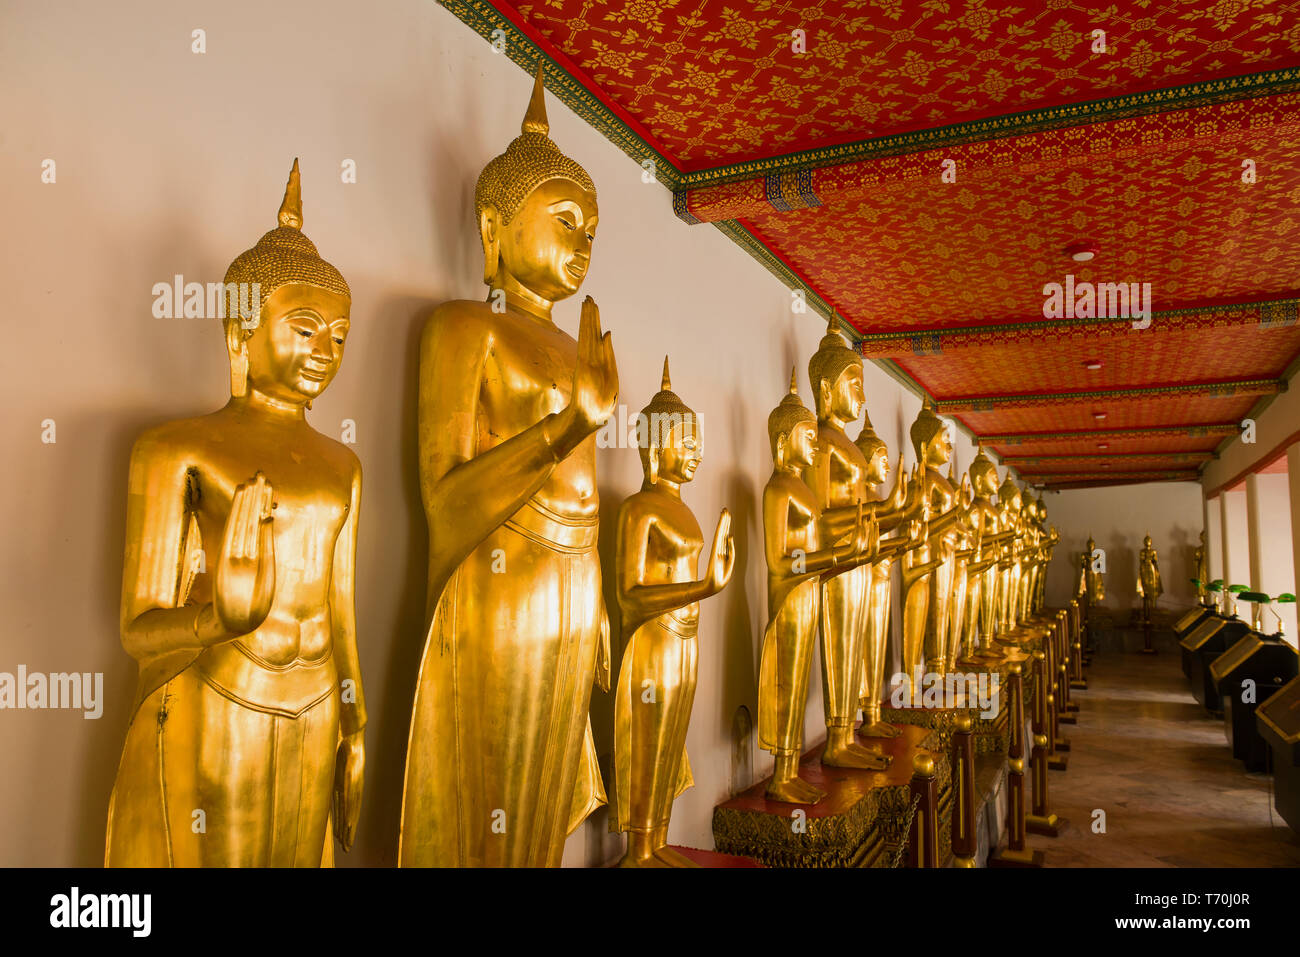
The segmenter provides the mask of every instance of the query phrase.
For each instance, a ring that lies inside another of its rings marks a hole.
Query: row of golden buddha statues
[[[259,321],[225,320],[232,399],[214,414],[155,426],[138,438],[131,455],[121,617],[122,643],[139,664],[139,685],[108,813],[108,865],[330,865],[335,837],[346,850],[354,838],[363,787],[365,715],[353,599],[362,470],[352,451],[308,427],[304,413],[337,373],[350,327],[350,287],[304,234],[297,161],[275,227],[231,264],[225,282],[260,286]],[[595,434],[614,410],[619,388],[613,346],[591,298],[584,300],[576,342],[552,323],[553,304],[578,292],[588,268],[599,213],[592,179],[548,138],[541,67],[520,135],[482,171],[475,194],[489,298],[442,304],[427,322],[420,343],[418,432],[420,484],[430,537],[426,639],[416,685],[407,752],[399,844],[399,865],[558,865],[567,836],[606,798],[588,715],[592,685],[611,688],[611,630],[601,591]],[[771,799],[811,804],[822,794],[798,776],[812,650],[820,626],[827,739],[822,761],[835,766],[881,769],[888,759],[854,737],[858,710],[868,740],[899,733],[882,719],[893,566],[902,570],[903,665],[908,678],[1002,655],[994,641],[1041,603],[1045,567],[1058,536],[1044,527],[1045,512],[980,451],[958,487],[948,432],[927,402],[910,432],[919,465],[877,497],[890,472],[888,449],[868,423],[854,441],[844,431],[865,410],[862,359],[831,327],[808,366],[816,413],[803,406],[794,383],[768,419],[774,468],[761,504],[769,587],[759,695],[759,743],[776,757]],[[700,421],[673,391],[666,359],[661,387],[643,413],[652,426],[639,444],[645,483],[618,510],[616,569],[622,660],[615,687],[612,828],[628,833],[626,865],[685,865],[666,844],[672,801],[693,780],[684,745],[695,691],[699,603],[727,586],[736,558],[729,513],[723,510],[709,545],[680,492],[702,462]]]

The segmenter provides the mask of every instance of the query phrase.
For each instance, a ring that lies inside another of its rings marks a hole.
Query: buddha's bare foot
[[[829,766],[873,770],[882,770],[888,767],[890,759],[854,742],[838,743],[834,746],[828,741],[821,758],[822,763]]]
[[[898,737],[901,733],[901,729],[893,725],[881,720],[876,720],[868,724],[864,724],[859,730],[859,734],[867,737],[882,738],[893,738]]]
[[[660,866],[678,868],[698,868],[697,864],[685,856],[665,845],[656,850],[654,856],[656,860],[660,862]]]
[[[824,792],[797,777],[781,781],[774,780],[767,790],[766,795],[770,800],[794,804],[815,804],[825,796]]]

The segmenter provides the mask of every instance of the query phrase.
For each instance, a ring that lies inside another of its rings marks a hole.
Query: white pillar
[[[1263,548],[1263,537],[1267,532],[1267,528],[1261,526],[1260,513],[1260,500],[1259,475],[1251,473],[1246,479],[1247,535],[1249,577],[1247,582],[1253,592],[1262,590]]]

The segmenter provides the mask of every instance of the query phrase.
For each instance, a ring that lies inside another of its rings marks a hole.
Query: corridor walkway
[[[1062,734],[1072,742],[1068,771],[1050,771],[1051,809],[1069,822],[1057,838],[1029,835],[1029,846],[1043,850],[1050,867],[1179,867],[1300,866],[1300,840],[1272,807],[1271,776],[1246,773],[1242,764],[1231,757],[1221,719],[1211,718],[1195,701],[1181,670],[1177,646],[1171,635],[1157,643],[1159,655],[1146,656],[1112,647],[1093,657],[1088,673],[1089,690],[1071,692],[1081,707],[1077,726],[1062,725]],[[1105,833],[1093,833],[1094,811],[1105,813]]]

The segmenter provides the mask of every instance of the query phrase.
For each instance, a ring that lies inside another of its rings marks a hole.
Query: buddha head
[[[886,443],[877,435],[868,417],[855,443],[867,462],[867,468],[863,480],[870,485],[878,485],[887,479],[889,472],[889,461]]]
[[[982,499],[989,499],[998,490],[998,478],[996,465],[986,454],[981,443],[977,449],[977,453],[968,470],[969,478],[977,496]]]
[[[833,419],[843,422],[854,420],[860,415],[865,402],[862,361],[860,355],[846,344],[838,331],[836,314],[832,312],[827,331],[809,362],[808,372],[819,422]]]
[[[1143,547],[1147,550],[1151,550],[1153,545],[1152,539],[1149,533],[1144,537],[1143,543]]]
[[[493,289],[522,292],[550,303],[569,297],[578,291],[589,265],[598,216],[595,187],[585,169],[564,155],[550,138],[544,100],[543,61],[539,60],[534,90],[519,134],[502,154],[490,161],[477,179],[475,202],[484,254],[484,281]]]
[[[922,408],[910,429],[910,434],[917,460],[923,467],[939,468],[948,462],[952,454],[951,442],[943,422],[934,412],[932,401],[928,397],[923,400]]]
[[[792,368],[789,392],[769,415],[768,429],[774,463],[779,468],[787,466],[800,470],[812,465],[817,446],[817,421],[813,413],[804,406],[798,394],[796,372]]]
[[[702,434],[698,417],[671,389],[668,356],[665,357],[660,390],[641,412],[638,424],[638,444],[646,482],[653,486],[660,478],[678,484],[691,481],[702,459]]]
[[[1014,514],[1020,512],[1022,501],[1022,493],[1009,472],[998,491],[998,501],[1000,507],[1010,513]]]
[[[246,396],[250,390],[280,403],[310,407],[311,400],[326,389],[339,368],[349,327],[350,289],[338,270],[319,256],[316,246],[301,232],[303,222],[299,166],[295,158],[278,216],[279,225],[233,261],[225,275],[226,291],[231,301],[223,323],[231,370],[231,395]],[[235,298],[260,303],[253,328],[242,319]]]

